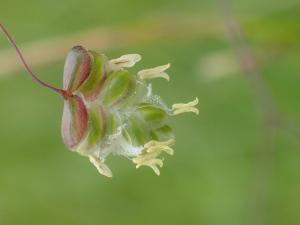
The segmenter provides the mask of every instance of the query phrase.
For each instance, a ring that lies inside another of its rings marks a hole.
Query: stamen
[[[173,155],[174,154],[174,150],[171,148],[167,146],[154,146],[156,147],[151,147],[146,150],[148,153],[160,151],[163,151],[170,155]]]
[[[167,141],[163,142],[152,140],[148,142],[144,145],[145,148],[149,148],[155,146],[170,146],[174,144],[175,142],[175,140],[174,139],[170,139]]]
[[[108,177],[112,177],[112,173],[108,166],[103,162],[99,159],[94,156],[89,156],[89,159],[92,164],[96,167],[99,173],[103,175]]]
[[[109,62],[113,70],[118,70],[122,68],[127,68],[132,67],[138,62],[141,60],[141,56],[138,54],[126,54],[128,55],[123,55],[120,57],[119,58],[110,60]]]
[[[160,173],[158,166],[161,167],[163,166],[163,161],[160,159],[153,159],[148,161],[147,161],[143,164],[146,166],[150,167],[156,174],[157,175],[158,175],[159,177]]]
[[[167,70],[170,66],[170,64],[165,64],[167,65],[160,66],[153,68],[142,70],[138,72],[138,75],[140,79],[152,79],[160,77],[166,79],[168,82],[170,79],[168,74],[163,71]]]
[[[170,155],[174,155],[174,150],[170,147],[169,146],[173,144],[174,144],[175,140],[174,139],[170,139],[170,140],[164,142],[154,141],[155,140],[150,141],[144,145],[144,151],[136,157],[131,160],[136,164],[136,168],[138,168],[142,166],[147,166],[153,169],[154,172],[158,175],[160,175],[160,172],[158,166],[161,167],[163,166],[163,160],[158,158],[163,152],[165,152]]]
[[[198,115],[199,114],[199,110],[195,107],[198,103],[198,98],[195,99],[195,100],[188,103],[181,103],[173,104],[172,107],[172,115],[176,115],[181,114],[187,112],[192,112]]]

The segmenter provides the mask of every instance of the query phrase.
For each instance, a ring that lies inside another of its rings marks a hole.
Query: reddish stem
[[[0,29],[2,32],[7,38],[10,43],[16,51],[24,67],[28,73],[32,78],[34,80],[39,84],[59,94],[65,98],[66,98],[66,91],[62,90],[63,89],[56,88],[46,83],[38,78],[33,72],[27,63],[21,52],[16,43],[12,37],[2,24],[0,22]]]

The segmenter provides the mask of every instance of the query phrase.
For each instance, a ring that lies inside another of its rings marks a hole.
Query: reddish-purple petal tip
[[[88,121],[88,117],[87,110],[83,101],[80,97],[76,96],[73,96],[68,99],[64,101],[64,108],[62,122],[62,134],[65,145],[69,147],[71,149],[77,146],[82,140],[85,136],[87,131]]]
[[[90,55],[86,49],[80,46],[74,46],[69,52],[65,62],[64,71],[64,82],[63,86],[65,90],[71,93],[72,93],[79,88],[82,83],[86,80],[90,73],[92,60]]]

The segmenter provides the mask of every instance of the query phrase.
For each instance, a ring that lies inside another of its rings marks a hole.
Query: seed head
[[[112,172],[105,163],[106,158],[111,154],[120,155],[132,160],[136,167],[149,166],[157,175],[161,174],[158,168],[163,166],[162,154],[174,155],[174,151],[171,147],[176,141],[168,122],[168,117],[186,112],[198,113],[197,105],[198,99],[188,103],[174,104],[171,109],[163,102],[159,96],[152,94],[151,85],[144,80],[162,77],[169,81],[169,75],[164,72],[169,68],[170,64],[140,71],[135,75],[124,69],[126,67],[132,67],[136,63],[141,60],[141,56],[137,54],[124,55],[116,59],[108,60],[106,56],[93,51],[89,51],[80,46],[76,46],[70,51],[66,60],[64,74],[64,88],[68,95],[65,99],[62,123],[62,135],[66,146],[82,155],[87,157],[100,173],[108,177],[112,177]]]

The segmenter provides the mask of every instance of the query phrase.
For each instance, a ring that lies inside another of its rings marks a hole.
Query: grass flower
[[[62,135],[65,145],[71,150],[87,157],[101,174],[108,177],[112,177],[112,172],[105,162],[110,154],[123,156],[133,162],[137,168],[144,166],[150,167],[156,174],[160,174],[159,168],[163,166],[163,154],[173,155],[174,151],[172,147],[176,141],[171,128],[168,124],[169,116],[175,115],[187,112],[199,113],[197,107],[198,99],[188,103],[174,104],[170,109],[159,96],[152,93],[151,85],[145,81],[156,78],[163,78],[169,81],[169,76],[165,71],[169,68],[170,64],[140,71],[136,74],[124,69],[132,67],[141,60],[141,56],[137,54],[129,54],[110,60],[104,55],[80,46],[73,47],[68,54],[65,62],[63,78],[63,89],[56,88],[40,80],[31,70],[14,41],[5,28],[0,24],[1,29],[17,52],[25,68],[31,77],[39,84],[62,96],[64,101],[64,106],[62,120]]]

